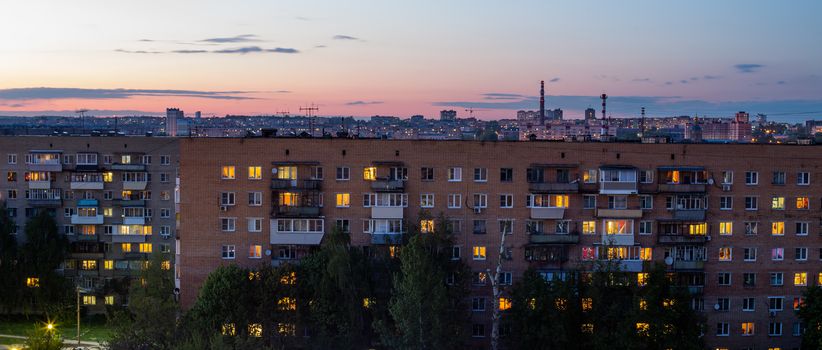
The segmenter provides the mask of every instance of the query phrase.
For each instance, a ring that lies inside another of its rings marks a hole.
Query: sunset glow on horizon
[[[540,80],[546,80],[547,108],[563,108],[569,117],[579,117],[584,108],[598,105],[597,95],[607,92],[614,116],[635,115],[639,104],[647,106],[650,115],[691,114],[724,114],[731,110],[747,110],[754,113],[822,112],[822,47],[816,43],[822,32],[816,18],[822,11],[821,1],[798,1],[785,4],[762,1],[703,1],[676,3],[652,1],[613,2],[597,1],[562,2],[522,1],[504,3],[480,1],[416,2],[250,1],[239,3],[200,1],[164,1],[118,2],[91,0],[74,2],[34,1],[4,3],[0,19],[0,76],[0,115],[92,109],[111,114],[136,112],[163,114],[166,107],[178,107],[189,113],[202,110],[203,115],[299,113],[299,107],[316,103],[320,115],[391,115],[405,117],[419,113],[434,118],[441,109],[454,109],[467,118],[470,109],[480,118],[512,118],[517,109],[535,109]]]

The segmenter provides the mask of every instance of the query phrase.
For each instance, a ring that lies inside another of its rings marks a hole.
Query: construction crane
[[[78,114],[81,122],[81,132],[84,133],[85,129],[84,121],[85,115],[85,113],[89,111],[88,109],[79,109],[74,111],[76,112],[74,113]]]
[[[484,109],[477,109],[469,108],[464,110],[467,112],[469,112],[469,117],[472,118],[473,116],[473,112],[476,111],[487,111]]]

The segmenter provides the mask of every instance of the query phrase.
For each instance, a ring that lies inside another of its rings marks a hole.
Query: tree
[[[63,348],[63,341],[60,334],[53,328],[47,328],[38,324],[28,336],[25,342],[25,348],[28,350],[59,350]]]
[[[26,241],[20,251],[20,260],[25,278],[38,278],[39,287],[27,289],[28,307],[33,310],[43,311],[49,314],[55,314],[64,311],[71,305],[73,290],[70,283],[60,274],[56,271],[64,261],[68,253],[68,242],[66,238],[58,233],[58,228],[52,212],[45,210],[39,210],[34,216],[27,221],[25,228]]]
[[[648,273],[645,285],[639,287],[636,293],[638,297],[635,310],[636,318],[638,322],[649,325],[647,329],[639,333],[638,349],[661,349],[674,348],[686,350],[691,349],[696,350],[704,348],[701,334],[703,321],[690,307],[690,296],[686,289],[673,285],[664,264],[658,263],[653,265]]]
[[[370,259],[360,251],[351,247],[349,235],[335,228],[325,236],[320,250],[302,260],[300,271],[301,298],[311,300],[307,308],[301,309],[307,326],[312,334],[308,344],[313,348],[358,349],[368,347],[373,334],[369,309],[378,303],[374,296],[369,279],[371,275],[369,269]]]
[[[111,323],[114,333],[108,345],[111,350],[169,349],[174,342],[174,338],[178,311],[178,307],[173,295],[174,285],[174,278],[171,270],[164,265],[168,260],[168,254],[154,253],[147,268],[142,271],[140,278],[132,283],[129,295],[129,303],[127,309],[116,311]]]
[[[18,258],[19,251],[17,241],[14,233],[14,222],[8,215],[5,204],[0,207],[0,285],[4,286],[0,291],[0,307],[4,313],[9,313],[19,302],[20,292],[24,284],[19,273]]]
[[[818,286],[813,286],[807,288],[803,293],[803,303],[797,313],[802,322],[804,329],[802,340],[802,349],[822,349],[822,287]]]
[[[446,224],[441,220],[434,232],[422,233],[415,227],[407,244],[400,252],[400,271],[394,278],[393,296],[389,305],[389,311],[395,327],[382,332],[384,346],[396,349],[436,349],[461,348],[460,340],[464,330],[464,322],[468,317],[462,301],[466,293],[462,279],[464,267],[460,262],[451,262],[450,255],[451,244],[445,230]],[[454,283],[450,285],[446,284],[446,279],[451,275]]]
[[[500,234],[500,239],[499,250],[497,256],[497,260],[494,273],[489,269],[487,269],[487,273],[490,277],[491,281],[493,300],[492,301],[492,315],[491,340],[491,350],[498,350],[499,340],[499,331],[502,311],[500,307],[500,299],[502,296],[503,289],[500,284],[500,279],[502,271],[502,267],[506,252],[505,239],[507,234],[504,229]]]

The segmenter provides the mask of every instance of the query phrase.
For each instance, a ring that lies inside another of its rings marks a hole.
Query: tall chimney
[[[544,81],[541,81],[540,96],[540,125],[545,125],[545,109],[544,88]]]
[[[606,94],[602,94],[601,96],[602,102],[602,117],[604,121],[606,118],[606,100],[608,96]]]

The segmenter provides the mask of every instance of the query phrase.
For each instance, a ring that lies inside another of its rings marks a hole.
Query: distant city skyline
[[[822,47],[814,44],[822,31],[815,18],[822,8],[819,1],[796,1],[785,4],[765,1],[619,2],[589,1],[557,3],[526,1],[508,3],[455,1],[414,3],[303,1],[294,3],[249,1],[240,6],[229,3],[202,4],[196,1],[110,2],[91,0],[78,3],[34,1],[7,3],[0,17],[1,58],[0,115],[23,115],[59,111],[66,115],[77,109],[101,110],[103,114],[164,114],[167,107],[177,107],[191,113],[200,109],[203,115],[301,113],[298,107],[316,103],[320,108],[318,115],[391,115],[403,117],[418,114],[437,119],[440,109],[455,109],[461,118],[468,117],[470,108],[478,119],[514,118],[517,109],[538,110],[539,80],[546,80],[546,108],[563,108],[566,118],[581,118],[585,107],[599,108],[598,94],[608,93],[608,110],[614,117],[635,116],[643,105],[651,116],[688,115],[730,116],[739,110],[798,120],[822,118]]]

